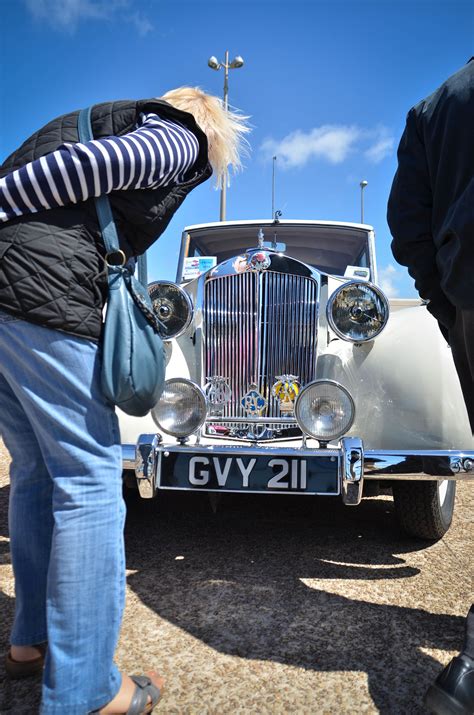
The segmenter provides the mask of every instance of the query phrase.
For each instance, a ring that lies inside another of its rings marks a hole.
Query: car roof
[[[197,229],[208,228],[213,228],[229,226],[250,225],[272,225],[294,225],[296,224],[322,226],[334,226],[361,229],[367,231],[374,231],[373,226],[366,224],[342,221],[320,220],[280,219],[278,222],[268,219],[263,219],[220,221],[189,225],[183,229],[187,232]]]

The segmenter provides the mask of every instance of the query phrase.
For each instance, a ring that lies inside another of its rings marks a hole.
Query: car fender
[[[348,389],[355,401],[356,417],[349,435],[359,435],[368,449],[473,449],[474,443],[460,386],[449,346],[441,335],[437,323],[422,305],[400,309],[391,314],[385,329],[375,340],[358,345],[339,339],[332,339],[318,359],[318,377],[336,380]]]

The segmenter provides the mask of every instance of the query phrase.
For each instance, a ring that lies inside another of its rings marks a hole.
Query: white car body
[[[404,526],[410,533],[427,538],[440,538],[451,520],[454,491],[450,507],[444,503],[451,480],[473,477],[474,442],[449,346],[443,338],[436,323],[419,299],[391,299],[389,321],[379,336],[367,342],[355,343],[340,338],[329,326],[325,310],[329,297],[343,284],[359,274],[377,286],[377,272],[374,230],[368,225],[324,221],[277,221],[261,220],[196,225],[184,229],[177,279],[180,283],[186,258],[200,247],[216,248],[217,264],[201,276],[181,284],[194,305],[193,321],[183,334],[169,342],[166,378],[187,378],[205,390],[209,377],[206,373],[215,358],[208,351],[220,350],[226,339],[213,338],[212,346],[206,329],[212,280],[216,296],[226,295],[224,310],[238,312],[240,306],[228,302],[242,300],[240,291],[223,293],[219,285],[238,285],[245,280],[237,274],[252,271],[250,258],[259,250],[272,262],[269,268],[257,267],[260,273],[280,265],[279,287],[287,274],[300,273],[317,283],[317,350],[308,373],[311,380],[329,379],[347,388],[354,402],[356,413],[351,429],[341,438],[325,445],[310,437],[278,435],[249,439],[242,433],[236,437],[237,423],[220,415],[227,433],[212,434],[213,419],[209,414],[204,428],[181,443],[159,431],[151,415],[139,419],[119,413],[125,469],[135,469],[141,496],[156,496],[162,488],[200,488],[206,491],[226,491],[225,480],[210,479],[209,473],[214,471],[213,454],[225,462],[217,470],[226,468],[225,460],[258,454],[291,460],[292,456],[331,454],[339,464],[339,493],[347,505],[360,503],[364,483],[423,482],[437,489],[439,514],[433,514],[434,522],[445,509],[443,528],[417,528],[414,515]],[[159,472],[169,451],[192,455],[188,483],[162,485]],[[241,394],[236,395],[234,415],[244,421],[239,405],[248,386],[239,356],[218,357],[229,374],[224,375]],[[293,373],[291,351],[305,362],[297,345],[285,352],[277,340],[273,352],[282,349],[282,356],[272,358],[285,373]],[[269,479],[268,493],[295,493],[289,479]],[[318,265],[318,255],[326,262],[332,256],[338,256],[337,275]],[[420,498],[413,494],[418,487],[408,486],[408,492],[398,485],[402,505]],[[262,377],[262,396],[271,404],[270,384],[278,375]],[[351,240],[363,246],[359,266],[351,256]],[[294,340],[290,317],[282,318],[282,334]],[[277,336],[279,320],[267,316],[263,322]],[[300,299],[294,308],[296,320],[303,321],[305,313]],[[261,229],[265,236],[258,246],[257,234]],[[265,423],[274,426],[275,411]],[[229,341],[237,342],[237,333],[229,333]],[[287,238],[286,251],[278,250]],[[294,285],[304,280],[296,275]],[[239,380],[231,371],[241,371]],[[252,491],[250,482],[244,491]],[[307,332],[301,340],[308,341]]]

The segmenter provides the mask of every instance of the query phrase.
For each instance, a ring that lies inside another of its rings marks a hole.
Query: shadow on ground
[[[430,613],[423,609],[371,603],[372,588],[390,590],[393,580],[410,579],[420,573],[402,557],[427,545],[401,537],[396,525],[392,502],[382,499],[365,500],[357,509],[344,508],[338,500],[279,496],[271,498],[254,495],[223,495],[214,515],[206,494],[166,494],[157,502],[145,502],[129,496],[126,530],[127,567],[136,572],[128,577],[128,585],[152,611],[223,654],[286,664],[320,672],[366,671],[373,704],[382,713],[423,713],[420,702],[422,691],[439,670],[439,663],[419,649],[458,650],[464,627],[464,618]],[[0,713],[21,713],[9,706],[24,694],[28,713],[36,713],[40,691],[40,682],[17,685],[0,679]],[[7,649],[9,625],[13,615],[13,600],[4,594],[1,598],[0,648]],[[325,579],[346,580],[352,599],[324,590]],[[6,536],[6,511],[9,489],[0,489],[0,533]]]
[[[379,712],[422,712],[420,701],[424,686],[439,672],[439,663],[421,652],[419,648],[457,650],[461,644],[464,618],[429,613],[421,608],[371,604],[371,582],[380,580],[388,591],[392,579],[410,579],[420,572],[406,563],[401,554],[427,547],[421,542],[401,538],[396,524],[391,500],[369,499],[356,509],[345,508],[337,501],[301,499],[297,497],[223,496],[216,515],[211,514],[206,495],[168,494],[161,505],[129,502],[126,536],[128,567],[137,571],[128,578],[128,584],[151,610],[222,653],[245,658],[272,661],[316,671],[366,671],[372,699]],[[347,598],[324,591],[324,579],[358,580],[357,598]],[[305,581],[317,580],[317,588]]]

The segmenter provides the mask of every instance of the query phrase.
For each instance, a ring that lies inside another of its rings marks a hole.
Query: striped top
[[[134,131],[120,137],[113,136],[83,143],[64,143],[56,150],[0,178],[0,221],[4,222],[17,217],[82,201],[118,190],[155,188],[183,182],[183,177],[196,161],[199,153],[199,143],[195,134],[179,123],[162,119],[155,113],[142,113]]]

